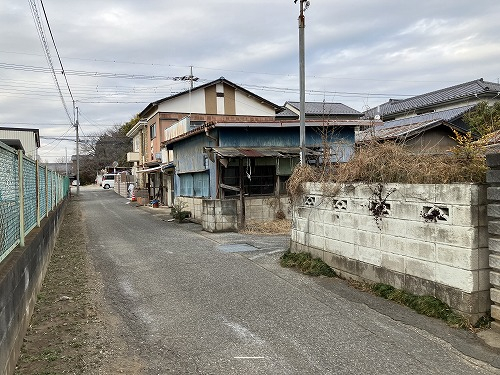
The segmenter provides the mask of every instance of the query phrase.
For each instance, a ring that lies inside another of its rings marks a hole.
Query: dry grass
[[[252,221],[248,221],[245,228],[244,233],[251,234],[289,234],[291,230],[291,220],[281,219],[277,220],[262,222]]]
[[[465,136],[457,138],[458,145],[445,154],[434,155],[426,153],[416,154],[403,145],[391,142],[366,144],[357,149],[351,160],[346,163],[336,164],[328,164],[318,167],[313,167],[308,165],[296,167],[287,184],[287,190],[293,204],[303,196],[303,182],[319,182],[326,186],[330,186],[326,194],[330,196],[334,195],[340,184],[358,182],[370,184],[381,183],[415,183],[425,184],[438,183],[442,184],[458,182],[481,183],[485,181],[487,167],[484,155],[484,146]],[[334,187],[326,183],[338,183]]]

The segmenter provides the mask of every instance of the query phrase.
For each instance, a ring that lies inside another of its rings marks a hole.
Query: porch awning
[[[224,158],[240,158],[245,157],[249,158],[270,157],[296,157],[300,155],[300,147],[251,147],[253,148],[243,147],[239,148],[233,147],[205,147],[204,152],[210,156],[210,154],[214,154]],[[306,154],[313,154],[314,152],[306,148]]]
[[[139,170],[135,173],[144,173],[158,171],[162,171],[167,169],[174,168],[174,164],[173,163],[169,163],[167,164],[163,164],[159,166],[154,167],[141,170]]]

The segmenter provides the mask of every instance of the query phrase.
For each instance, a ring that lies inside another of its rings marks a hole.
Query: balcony
[[[127,155],[127,162],[139,162],[140,160],[140,153],[138,152],[128,152]]]

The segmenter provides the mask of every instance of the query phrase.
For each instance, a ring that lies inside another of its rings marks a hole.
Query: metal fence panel
[[[23,206],[24,214],[24,222],[25,234],[29,233],[37,224],[37,189],[36,162],[24,156],[23,165],[23,186],[24,208]]]
[[[46,176],[46,168],[44,167],[40,167],[39,170],[39,182],[38,186],[39,192],[39,200],[40,214],[40,218],[43,219],[47,214],[47,197]]]
[[[12,249],[19,244],[20,240],[19,189],[19,175],[18,170],[19,168],[17,154],[6,148],[0,145],[0,261],[5,258]]]

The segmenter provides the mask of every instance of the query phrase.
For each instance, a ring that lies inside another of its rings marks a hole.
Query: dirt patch
[[[282,219],[280,220],[276,220],[263,222],[253,221],[248,221],[244,230],[243,233],[248,234],[274,234],[278,235],[283,234],[289,234],[291,230],[291,220]]]
[[[19,375],[34,374],[114,374],[119,373],[140,374],[142,367],[139,360],[129,348],[123,338],[122,323],[104,303],[102,282],[92,267],[86,244],[85,228],[78,197],[69,202],[41,290],[38,296],[33,315],[22,347],[15,374]]]

